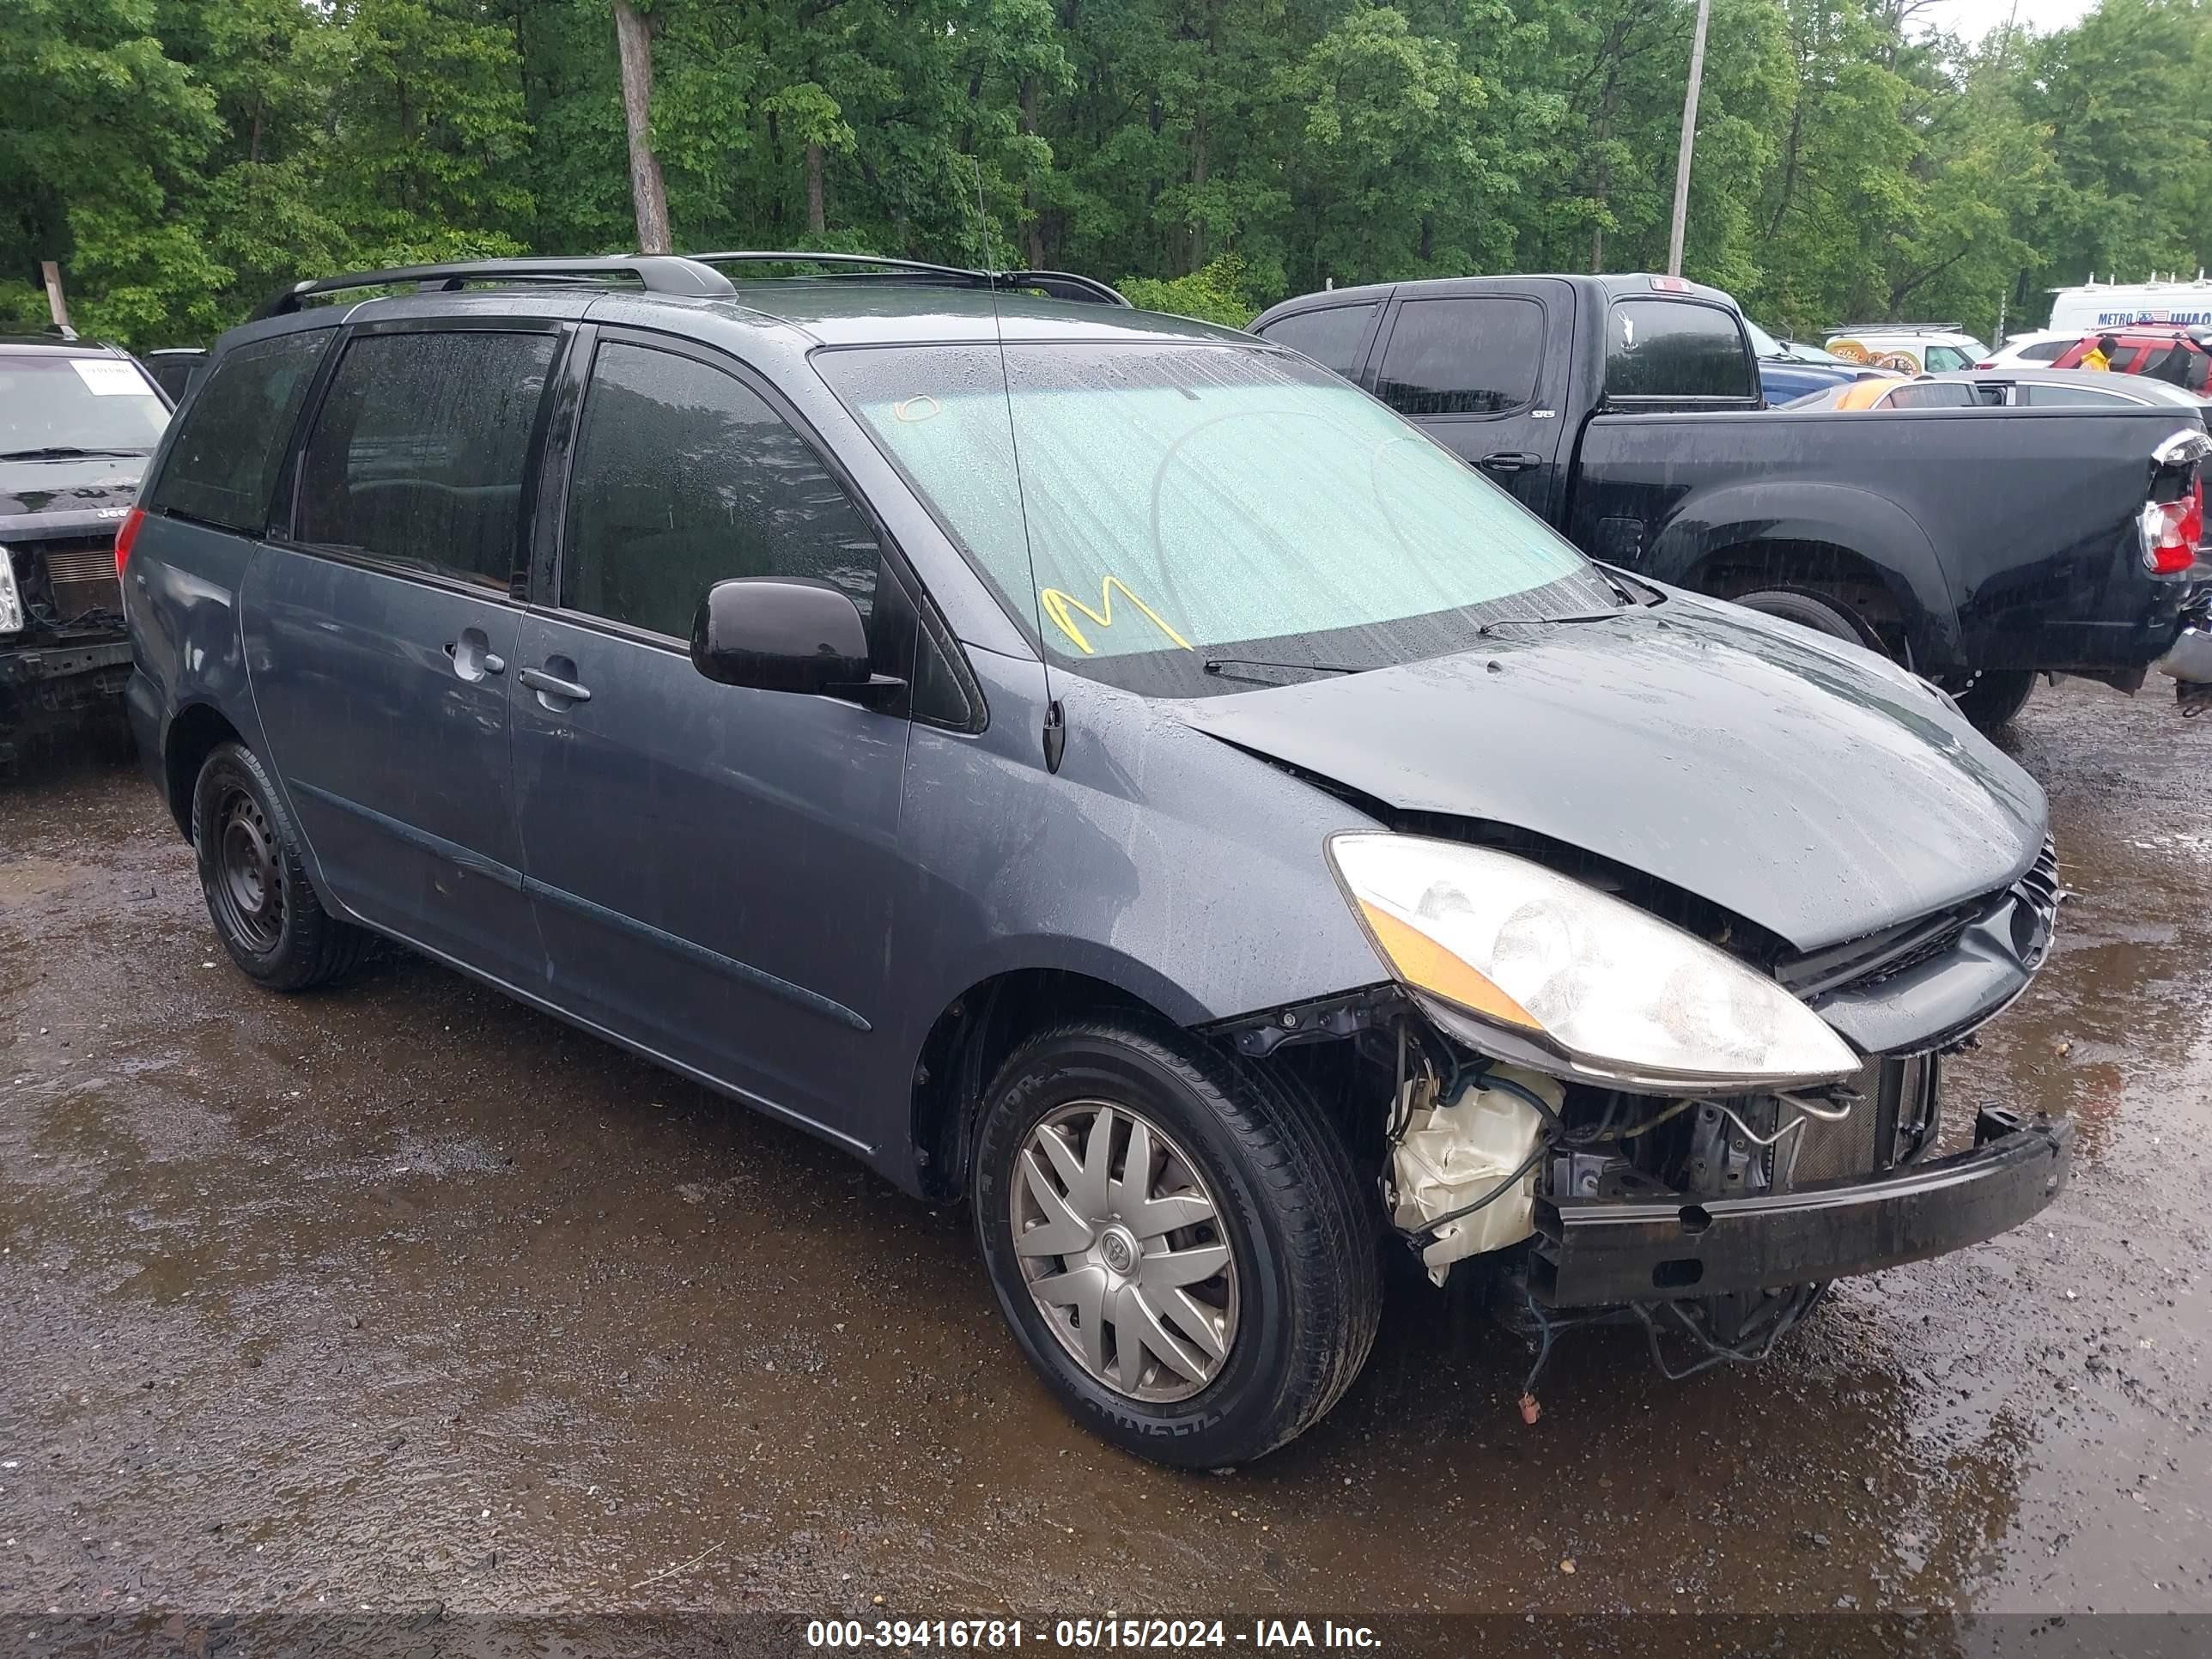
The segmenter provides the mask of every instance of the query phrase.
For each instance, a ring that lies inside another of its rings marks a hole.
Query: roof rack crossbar
[[[295,313],[311,298],[362,288],[410,285],[453,292],[471,282],[556,282],[633,276],[647,292],[690,298],[731,298],[736,291],[726,277],[697,260],[671,255],[617,255],[586,258],[514,258],[416,265],[347,273],[300,282],[277,293],[255,313],[257,319]]]
[[[1899,334],[1956,333],[1964,331],[1959,323],[1932,323],[1917,324],[1862,321],[1835,325],[1827,331],[1833,333],[1863,331],[1875,331]]]
[[[856,268],[854,275],[872,273],[889,276],[904,273],[933,280],[956,282],[975,287],[1010,290],[1034,289],[1061,300],[1127,307],[1128,301],[1109,285],[1094,278],[1072,273],[1036,270],[991,271],[893,257],[830,252],[741,250],[685,254],[684,258],[703,265],[761,264],[807,264]]]

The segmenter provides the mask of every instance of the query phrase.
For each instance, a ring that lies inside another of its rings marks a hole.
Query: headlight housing
[[[12,565],[12,556],[5,546],[0,546],[0,635],[9,635],[21,631],[25,619],[24,610]]]
[[[1381,957],[1401,981],[1453,1015],[1476,1046],[1558,1074],[1665,1092],[1726,1091],[1809,1085],[1851,1075],[1861,1063],[1850,1048],[1811,1011],[1773,981],[1710,945],[1621,901],[1527,860],[1492,849],[1389,833],[1360,832],[1334,836],[1328,851],[1337,876]]]

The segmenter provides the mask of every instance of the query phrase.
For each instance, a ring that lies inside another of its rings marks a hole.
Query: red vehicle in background
[[[2140,324],[2119,326],[2088,333],[2061,354],[2051,366],[2061,369],[2078,368],[2103,340],[2117,342],[2117,349],[2106,346],[2111,372],[2140,375],[2158,369],[2157,377],[2202,395],[2212,380],[2212,355],[2208,355],[2205,343],[2212,331],[2177,325]]]

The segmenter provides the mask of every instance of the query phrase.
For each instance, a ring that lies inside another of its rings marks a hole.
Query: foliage
[[[652,36],[652,128],[678,246],[867,249],[950,261],[1070,269],[1115,276],[1138,302],[1236,325],[1282,294],[1380,279],[1492,270],[1656,269],[1663,261],[1693,0],[635,0]],[[632,243],[627,154],[610,0],[0,0],[0,326],[43,319],[36,262],[59,259],[79,323],[139,347],[204,341],[296,276],[349,266],[511,252],[609,252]],[[1852,316],[2033,324],[2046,285],[2198,269],[2212,248],[2212,0],[2105,0],[2072,30],[1965,41],[1920,29],[1923,0],[1714,0],[1687,235],[1686,274],[1727,287],[1771,327],[1804,332]]]

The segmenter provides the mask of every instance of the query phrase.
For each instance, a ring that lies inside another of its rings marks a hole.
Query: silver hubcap
[[[1060,1108],[1033,1128],[1019,1155],[1009,1205],[1015,1251],[1035,1304],[1061,1344],[1094,1379],[1128,1398],[1162,1404],[1199,1393],[1217,1374],[1235,1340],[1238,1304],[1236,1263],[1219,1225],[1218,1204],[1195,1166],[1167,1134],[1126,1106],[1086,1100]]]

